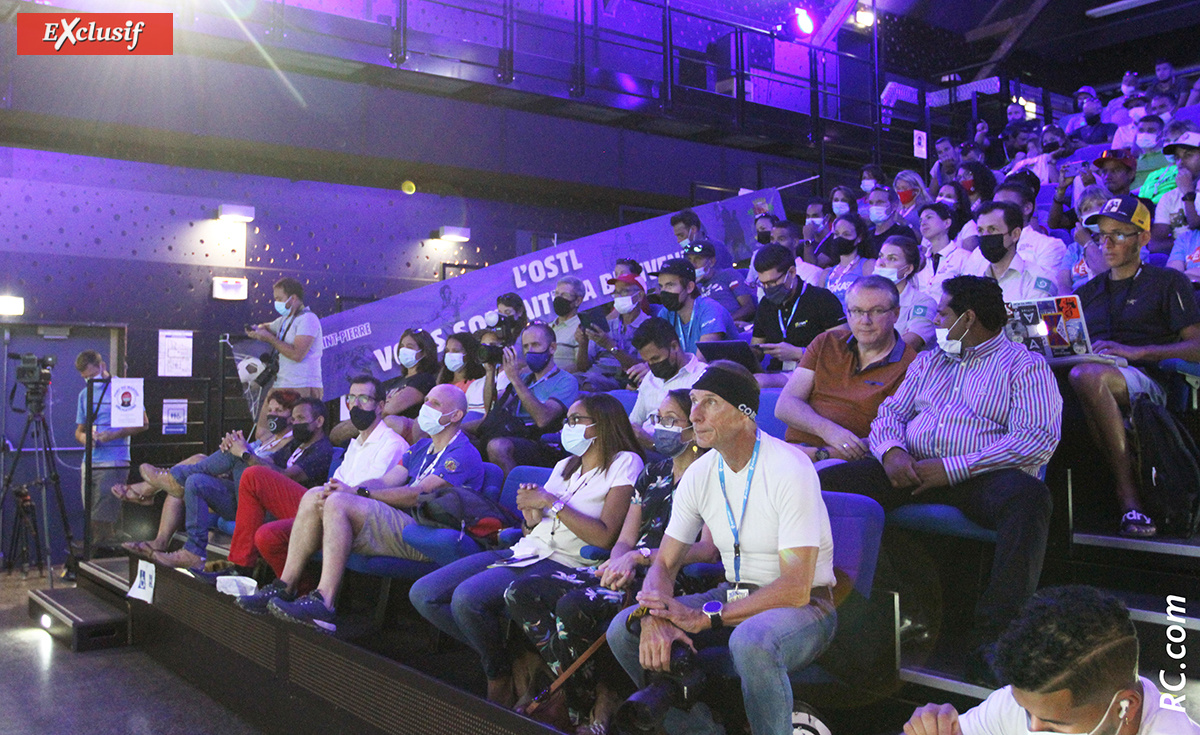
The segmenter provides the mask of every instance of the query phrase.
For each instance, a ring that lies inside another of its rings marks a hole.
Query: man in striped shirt
[[[828,468],[820,472],[823,489],[863,493],[876,499],[887,509],[914,502],[944,503],[959,507],[969,519],[998,533],[990,582],[976,605],[974,637],[978,645],[993,641],[1015,616],[1038,585],[1046,545],[1051,509],[1050,491],[1038,477],[1040,467],[1048,462],[1061,437],[1062,397],[1046,360],[1009,341],[1002,331],[1007,319],[1003,293],[994,280],[962,275],[945,281],[936,319],[939,349],[924,352],[910,365],[905,378],[894,395],[883,402],[871,427],[869,442],[873,457]]]

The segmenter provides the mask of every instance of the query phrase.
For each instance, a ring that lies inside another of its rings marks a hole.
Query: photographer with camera
[[[637,599],[640,607],[626,609],[615,618],[606,633],[612,652],[640,688],[648,672],[676,671],[681,648],[723,644],[720,628],[733,628],[728,638],[729,654],[740,679],[747,717],[754,735],[791,733],[793,696],[788,673],[810,664],[827,646],[836,628],[831,526],[812,464],[799,449],[757,430],[755,418],[759,405],[759,387],[751,372],[736,363],[716,360],[693,386],[691,417],[697,446],[715,449],[696,460],[680,480],[666,532]],[[706,525],[724,563],[727,581],[707,593],[674,598],[674,584],[689,548]],[[629,630],[629,617],[636,611],[642,615],[638,634]]]
[[[88,389],[86,385],[78,394],[75,437],[79,444],[86,446],[89,417],[92,425],[92,502],[91,513],[93,542],[99,544],[116,538],[116,525],[120,515],[121,501],[109,491],[113,486],[128,481],[130,462],[130,437],[143,432],[149,427],[148,417],[143,411],[143,423],[141,427],[115,428],[111,427],[112,399],[108,383],[93,386],[93,404],[89,408],[87,399]],[[100,354],[93,350],[84,350],[77,357],[74,365],[85,382],[92,379],[105,379],[111,377]],[[81,467],[81,487],[86,499],[85,462]]]
[[[274,308],[280,316],[271,322],[247,326],[245,331],[248,337],[265,343],[275,350],[266,369],[278,371],[271,388],[278,389],[287,388],[298,391],[302,397],[323,398],[321,363],[323,336],[319,318],[303,304],[304,286],[296,279],[285,277],[273,283]],[[269,436],[265,402],[258,415],[255,438],[265,439]]]

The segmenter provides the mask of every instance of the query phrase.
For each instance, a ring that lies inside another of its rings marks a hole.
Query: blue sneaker
[[[259,588],[253,595],[240,596],[235,599],[235,603],[243,610],[256,614],[267,614],[269,603],[277,599],[288,601],[296,599],[296,593],[288,591],[287,586],[283,581],[277,579],[266,586]]]
[[[308,594],[293,601],[287,601],[277,597],[269,602],[267,608],[270,613],[280,619],[287,621],[301,624],[327,631],[332,631],[336,629],[334,622],[336,618],[336,612],[326,607],[323,597],[318,590],[314,590]]]

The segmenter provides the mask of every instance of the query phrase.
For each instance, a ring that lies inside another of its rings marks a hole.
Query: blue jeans
[[[824,651],[833,637],[836,627],[836,610],[830,600],[813,598],[808,606],[800,608],[775,608],[757,614],[735,626],[729,640],[729,655],[740,680],[748,720],[754,735],[791,735],[793,695],[788,673],[808,666]],[[636,607],[630,607],[618,614],[607,629],[607,641],[615,656],[639,688],[644,685],[639,656],[640,637],[626,630],[626,618]],[[725,600],[728,583],[707,592],[678,598],[683,605],[697,608],[711,600]]]
[[[184,548],[200,557],[206,557],[208,531],[214,522],[213,513],[228,521],[236,518],[237,482],[246,465],[242,460],[222,451],[218,451],[197,463],[172,467],[169,471],[184,488],[185,526],[188,539]],[[218,476],[232,472],[232,481]]]
[[[410,588],[410,600],[418,612],[442,631],[465,643],[479,654],[487,679],[496,679],[510,674],[512,662],[505,645],[507,614],[504,592],[513,581],[530,574],[548,575],[560,571],[571,571],[568,567],[550,560],[543,560],[525,567],[513,568],[504,567],[489,569],[488,565],[513,556],[510,550],[480,552],[456,561],[421,578]]]

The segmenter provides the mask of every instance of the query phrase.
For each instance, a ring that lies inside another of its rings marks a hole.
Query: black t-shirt
[[[863,258],[876,259],[883,243],[887,238],[894,236],[904,236],[913,239],[919,243],[921,238],[917,237],[912,229],[902,221],[898,221],[882,233],[877,235],[873,229],[869,235],[859,247],[859,253]]]
[[[1068,137],[1079,141],[1087,145],[1105,144],[1111,141],[1118,128],[1117,124],[1098,122],[1092,126],[1086,124],[1070,133]]]
[[[841,303],[833,293],[826,289],[799,281],[800,293],[778,306],[766,298],[761,301],[754,321],[753,336],[767,343],[778,343],[784,341],[796,346],[805,347],[820,333],[845,323],[846,317]],[[782,363],[773,357],[767,369],[775,371],[782,369]],[[786,319],[786,335],[781,326]]]
[[[1179,333],[1183,328],[1200,322],[1200,313],[1190,281],[1183,273],[1171,269],[1144,264],[1133,278],[1114,281],[1110,280],[1110,272],[1103,273],[1080,287],[1076,292],[1080,298],[1090,338],[1094,341],[1107,340],[1130,346],[1139,346],[1171,344],[1179,341]]]
[[[309,446],[293,463],[304,470],[306,476],[305,485],[309,487],[315,487],[323,484],[327,481],[333,453],[333,447],[327,436]],[[284,447],[272,455],[272,461],[277,467],[286,468],[289,460],[301,443],[294,439]]]
[[[423,398],[436,384],[436,373],[429,373],[419,372],[410,376],[391,379],[383,383],[386,392],[411,387],[421,393]],[[416,419],[423,402],[418,402],[399,415],[407,418]]]

